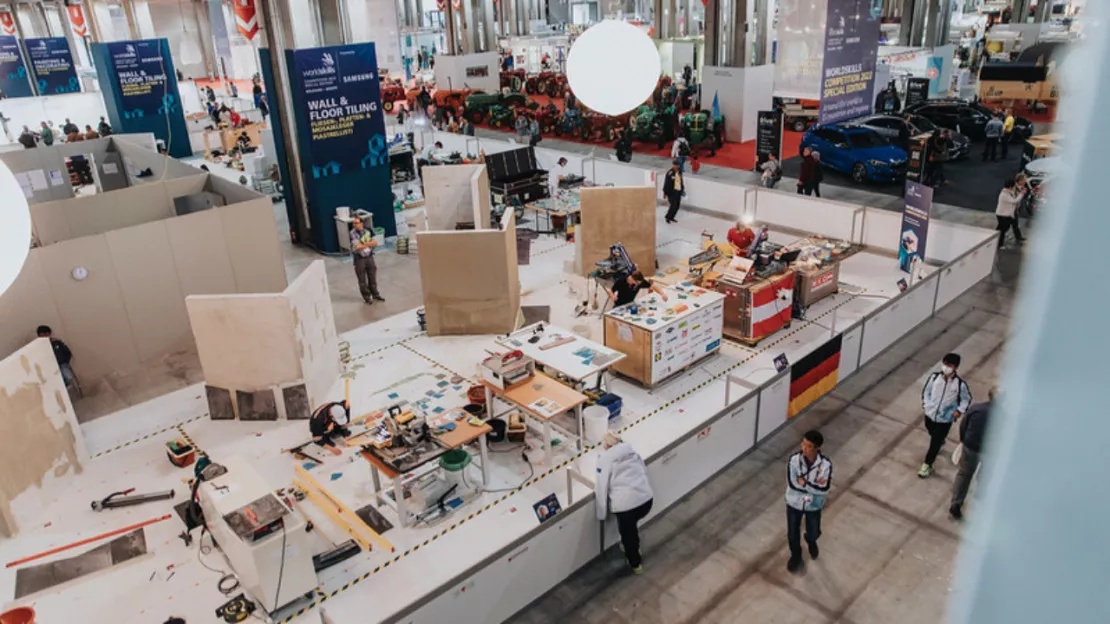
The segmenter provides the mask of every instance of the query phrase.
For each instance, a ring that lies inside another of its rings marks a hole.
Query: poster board
[[[581,221],[576,232],[576,243],[581,253],[580,274],[587,275],[594,270],[596,261],[608,258],[610,246],[618,242],[622,243],[634,263],[648,274],[654,273],[656,254],[656,191],[654,187],[605,187],[601,188],[582,188],[580,195],[580,213]]]

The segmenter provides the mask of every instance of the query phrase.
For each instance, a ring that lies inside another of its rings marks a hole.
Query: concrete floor
[[[963,356],[961,371],[978,402],[985,399],[998,374],[1005,339],[1011,330],[1010,316],[1021,259],[1017,252],[1003,251],[995,274],[968,292],[858,372],[756,450],[732,464],[642,530],[646,570],[640,577],[630,574],[620,552],[613,548],[511,619],[512,624],[755,622],[773,624],[923,624],[943,621],[963,527],[946,516],[955,468],[947,458],[956,444],[946,445],[932,478],[923,481],[916,476],[929,440],[921,424],[920,390],[923,377],[936,368],[942,355],[953,350]],[[796,577],[785,570],[784,465],[806,429],[819,428],[826,438],[825,452],[834,463],[834,483],[823,519],[820,560],[806,560],[806,569]],[[974,514],[974,501],[969,501],[964,513]]]

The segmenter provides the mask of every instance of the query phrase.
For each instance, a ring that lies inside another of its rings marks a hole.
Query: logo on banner
[[[13,15],[10,11],[0,12],[0,29],[4,35],[13,36],[17,34],[17,31]]]
[[[925,75],[930,79],[935,79],[939,76],[939,72],[938,68],[934,67],[929,67]]]
[[[253,0],[234,0],[234,9],[237,28],[241,35],[248,40],[253,40],[259,29],[258,25],[255,5]]]
[[[82,6],[67,6],[67,12],[69,21],[72,32],[79,37],[85,37],[89,33]]]
[[[445,10],[446,6],[446,0],[437,0],[437,7],[441,12]]]
[[[451,0],[452,7],[458,11],[461,7],[461,0]]]

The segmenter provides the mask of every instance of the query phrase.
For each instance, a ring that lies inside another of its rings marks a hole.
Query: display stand
[[[795,271],[787,268],[784,272],[738,286],[719,280],[716,289],[725,297],[724,310],[724,335],[734,340],[753,346],[768,336],[781,329],[790,325],[795,277]]]

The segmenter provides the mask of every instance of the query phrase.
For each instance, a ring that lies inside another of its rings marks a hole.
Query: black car
[[[869,127],[906,151],[909,145],[902,145],[901,137],[910,137],[939,130],[939,128],[928,119],[919,115],[897,115],[877,114],[855,120],[851,123]],[[967,157],[970,152],[970,140],[964,135],[958,132],[950,131],[951,143],[949,150],[949,160],[956,160]]]
[[[974,104],[963,100],[948,99],[944,100],[931,100],[908,107],[904,112],[910,114],[919,115],[928,119],[938,126],[959,132],[974,140],[981,140],[985,138],[985,127],[991,116],[999,112],[980,104]],[[1015,116],[1015,126],[1011,141],[1020,142],[1031,136],[1034,130],[1032,122],[1024,118]]]

